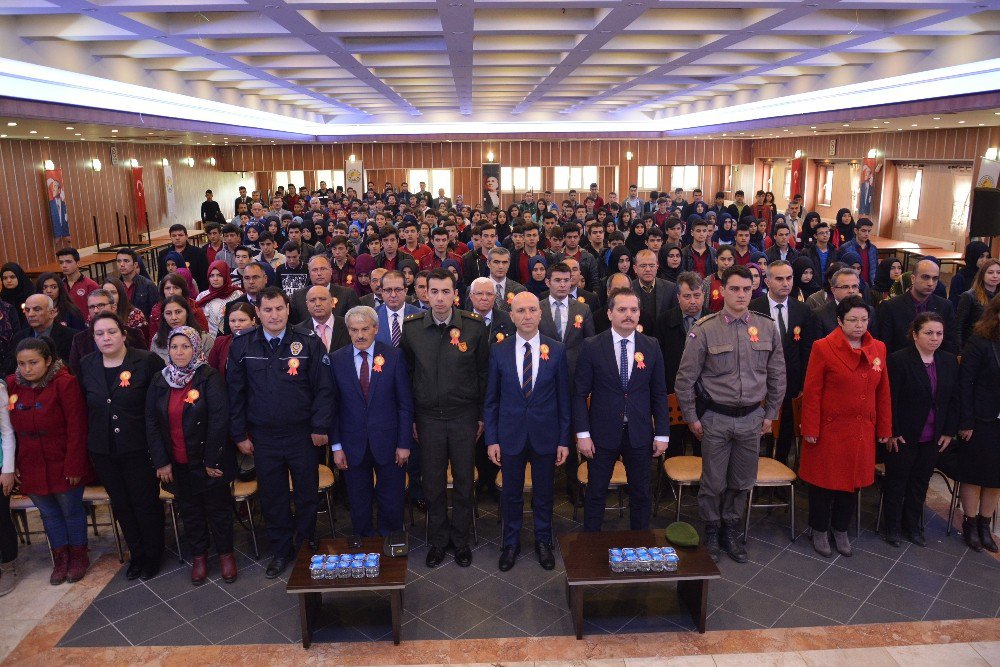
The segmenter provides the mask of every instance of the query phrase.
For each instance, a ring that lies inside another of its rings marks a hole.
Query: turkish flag
[[[140,165],[139,167],[132,167],[132,177],[135,209],[136,211],[137,227],[140,234],[144,232],[148,231],[148,226],[143,178],[143,169]]]

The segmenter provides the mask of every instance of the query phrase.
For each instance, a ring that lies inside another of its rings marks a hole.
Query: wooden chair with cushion
[[[788,507],[790,515],[790,527],[791,541],[795,540],[795,504],[794,483],[797,478],[795,471],[773,458],[759,457],[757,475],[754,486],[749,490],[743,539],[745,544],[748,539],[751,510],[756,509],[782,507]],[[776,488],[787,487],[789,491],[789,502],[772,502],[754,504],[753,499],[755,490],[759,487],[768,488]],[[794,431],[796,435],[800,434],[801,397],[792,400],[793,409]],[[772,421],[772,435],[776,439],[779,432],[781,420],[789,416],[779,413],[778,418]],[[800,407],[798,411],[794,408],[797,400]]]
[[[619,510],[619,517],[624,517],[624,502],[623,491],[627,483],[627,476],[625,466],[620,458],[615,463],[611,479],[608,487],[609,491],[617,490],[618,498],[618,504],[614,506],[605,507],[605,509],[615,509]],[[589,467],[588,462],[585,458],[581,463],[577,470],[577,478],[580,485],[580,493],[581,501],[585,494],[589,479]],[[577,514],[578,504],[574,504],[573,509],[573,520],[577,520]]]
[[[83,502],[89,506],[92,525],[95,537],[99,536],[98,527],[109,525],[112,527],[118,553],[120,563],[124,563],[124,550],[113,507],[109,497],[104,487],[95,485],[93,486],[86,486],[84,490]],[[98,506],[107,506],[110,514],[110,519],[108,523],[98,523],[97,519],[96,510]]]
[[[237,520],[250,534],[253,550],[254,559],[260,558],[254,522],[252,502],[258,491],[258,483],[256,479],[248,481],[242,481],[236,478],[231,484],[231,492],[234,503],[234,510],[237,514]],[[238,512],[238,507],[242,503],[246,511],[247,520],[248,526],[244,524]]]
[[[174,495],[161,487],[159,491],[159,499],[165,506],[169,512],[175,541],[175,544],[179,562],[183,565],[184,561],[181,551],[179,539],[179,534],[177,522],[177,511]]]
[[[318,511],[327,513],[331,531],[331,537],[335,536],[335,518],[332,501],[332,488],[335,482],[335,474],[332,468],[324,464],[318,464],[318,491],[323,497],[325,504],[325,510],[321,508]],[[289,488],[294,490],[294,487],[291,475],[289,475]]]
[[[681,503],[684,487],[694,486],[700,483],[702,471],[702,458],[697,456],[677,456],[664,459],[661,466],[662,476],[666,478],[675,496],[676,502],[676,520],[680,520]],[[685,422],[675,393],[668,395],[668,409],[671,426],[683,425]],[[656,501],[654,501],[653,514],[656,514],[661,493],[657,493]],[[657,485],[662,488],[662,483]]]

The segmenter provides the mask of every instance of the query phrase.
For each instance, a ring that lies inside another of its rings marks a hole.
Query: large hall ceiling
[[[707,0],[703,2],[572,0],[496,1],[449,0],[397,2],[374,0],[306,1],[296,0],[192,0],[3,0],[0,4],[0,57],[245,107],[317,123],[448,122],[505,120],[574,121],[655,119],[809,92],[1000,57],[1000,4],[997,0],[879,1]]]

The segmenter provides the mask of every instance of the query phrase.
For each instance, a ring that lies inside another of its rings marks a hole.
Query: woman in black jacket
[[[944,338],[944,321],[938,313],[928,312],[917,315],[912,324],[909,335],[914,344],[889,355],[888,366],[892,399],[893,437],[887,445],[885,493],[886,542],[898,548],[901,535],[919,546],[926,546],[920,519],[929,483],[940,452],[950,445],[958,427],[959,405],[958,381],[959,365],[956,355],[940,349]]]
[[[88,451],[96,472],[108,495],[130,552],[126,578],[149,580],[159,573],[163,551],[163,510],[159,498],[159,487],[151,460],[146,434],[146,395],[150,383],[164,366],[159,357],[148,351],[126,347],[126,327],[115,313],[106,312],[98,315],[89,324],[98,351],[82,358],[80,383],[84,391],[89,415]]]
[[[235,449],[228,435],[229,410],[226,385],[222,376],[207,364],[201,349],[201,336],[195,329],[184,325],[168,333],[169,363],[152,381],[147,396],[146,425],[151,454],[159,478],[166,488],[174,494],[193,554],[191,578],[193,584],[200,585],[206,581],[210,529],[219,555],[222,578],[229,584],[237,579],[237,566],[233,556],[232,503],[229,484],[235,473]]]
[[[973,329],[973,334],[963,348],[960,375],[961,407],[958,436],[964,441],[959,448],[959,454],[962,508],[964,513],[963,532],[967,545],[977,551],[983,548],[996,553],[998,548],[991,534],[990,518],[996,510],[1000,492],[1000,406],[1000,298],[989,302],[982,317]]]

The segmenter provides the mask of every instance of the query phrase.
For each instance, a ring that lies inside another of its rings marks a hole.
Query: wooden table
[[[939,247],[921,246],[916,249],[909,251],[907,259],[915,258],[919,259],[928,256],[932,256],[937,259],[942,265],[949,264],[964,265],[964,256],[963,252],[949,251]]]
[[[107,274],[107,263],[115,263],[117,255],[113,252],[96,252],[81,257],[78,266],[80,270],[99,282],[103,281]],[[26,268],[25,272],[31,278],[36,278],[43,273],[52,272],[61,275],[61,268],[57,262],[50,262],[45,264]]]
[[[904,256],[904,262],[906,261],[907,253],[921,247],[917,243],[872,235],[869,240],[878,250],[878,254],[884,256],[895,255],[901,252]]]
[[[708,581],[721,578],[721,573],[703,545],[692,548],[676,548],[679,560],[677,572],[640,572],[616,574],[611,572],[608,562],[608,549],[616,547],[635,547],[672,546],[661,531],[593,532],[564,533],[557,536],[566,569],[567,592],[577,639],[583,639],[583,585],[638,585],[676,582],[678,595],[689,611],[701,634],[706,628]]]
[[[321,554],[375,552],[381,553],[384,541],[381,537],[363,538],[361,549],[351,549],[346,538],[320,540],[316,551],[311,550],[307,543],[302,546],[296,558],[286,589],[287,593],[299,595],[299,608],[303,648],[309,648],[312,636],[312,625],[321,608],[323,593],[339,593],[361,591],[390,591],[391,618],[394,644],[400,644],[400,628],[402,608],[402,596],[407,573],[407,557],[390,558],[382,556],[380,560],[380,575],[375,578],[321,580],[313,579],[310,575],[309,568],[311,557],[315,553]]]

